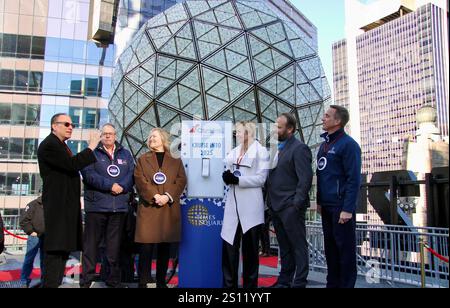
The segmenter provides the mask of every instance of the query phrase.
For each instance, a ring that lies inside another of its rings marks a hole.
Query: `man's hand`
[[[123,192],[123,188],[119,185],[120,184],[114,183],[111,190],[114,195],[117,195],[122,193]]]
[[[101,135],[99,131],[95,130],[90,132],[89,142],[89,146],[88,147],[93,151],[97,146],[101,139]]]
[[[39,235],[35,232],[34,232],[29,235],[35,237],[36,237]]]
[[[339,224],[344,224],[348,222],[348,221],[352,219],[353,216],[352,213],[347,213],[349,212],[342,211],[340,215]]]

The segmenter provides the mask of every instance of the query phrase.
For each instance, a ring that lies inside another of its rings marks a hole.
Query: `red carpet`
[[[21,269],[15,269],[17,270],[4,271],[0,271],[0,282],[15,281],[20,280]],[[273,276],[260,276],[258,284],[260,287],[264,287],[269,286],[275,283],[277,277]],[[260,265],[276,268],[277,266],[277,256],[273,257],[260,257]],[[75,275],[80,274],[80,266],[76,266],[72,267],[66,267],[66,276]],[[31,279],[39,279],[41,274],[40,269],[34,269],[31,275]],[[178,277],[174,276],[169,283],[172,284],[178,284]],[[156,269],[156,262],[152,262],[152,269]],[[170,260],[169,267],[169,271],[172,267],[172,263]],[[99,264],[97,267],[97,274],[100,270]]]
[[[277,268],[278,261],[278,257],[276,256],[272,256],[270,257],[260,257],[260,261],[259,259],[260,265],[261,265],[273,268]]]

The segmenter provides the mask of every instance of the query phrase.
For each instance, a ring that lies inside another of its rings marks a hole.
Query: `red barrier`
[[[16,235],[13,233],[12,233],[6,229],[4,228],[3,227],[3,231],[8,235],[12,236],[21,240],[25,240],[25,242],[28,238],[21,237]]]
[[[426,249],[432,254],[436,257],[442,261],[446,263],[449,263],[449,259],[439,254],[434,250],[427,245],[425,244]]]

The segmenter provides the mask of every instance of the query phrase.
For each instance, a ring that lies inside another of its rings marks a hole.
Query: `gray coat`
[[[312,153],[308,146],[294,137],[291,137],[287,142],[283,150],[278,153],[278,162],[275,168],[270,171],[266,184],[268,207],[274,211],[278,212],[286,208],[294,206],[298,209],[306,209],[309,205],[309,192],[311,188],[313,176],[312,165]]]

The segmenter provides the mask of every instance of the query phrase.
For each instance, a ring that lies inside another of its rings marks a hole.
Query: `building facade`
[[[442,136],[448,139],[449,69],[448,52],[448,10],[445,1],[380,0],[365,5],[358,0],[346,0],[346,39],[333,44],[333,76],[336,103],[349,107],[351,120],[351,133],[361,145],[363,160],[362,171],[370,177],[375,172],[398,170],[404,168],[403,155],[405,139],[414,138],[417,129],[416,114],[423,105],[431,105],[437,109],[437,125]]]
[[[443,1],[408,1],[402,0],[388,1],[384,0],[365,5],[356,0],[346,0],[346,40],[333,44],[333,76],[336,103],[350,108],[352,133],[361,145],[363,153],[363,172],[370,174],[381,171],[398,170],[402,168],[403,139],[414,135],[417,128],[415,117],[418,109],[426,104],[436,107],[438,115],[438,127],[443,137],[448,139],[448,101],[449,97],[448,84],[448,15]],[[356,17],[355,11],[362,12]]]
[[[64,112],[70,115],[77,126],[68,145],[74,153],[85,147],[89,131],[108,119],[107,107],[114,64],[115,47],[100,48],[88,39],[89,0],[0,0],[0,208],[4,215],[17,215],[19,210],[39,194],[41,183],[36,156],[39,143],[50,133],[50,120],[52,115],[59,112]]]

